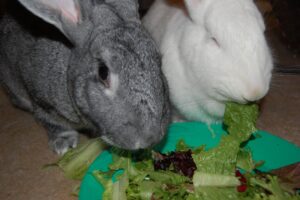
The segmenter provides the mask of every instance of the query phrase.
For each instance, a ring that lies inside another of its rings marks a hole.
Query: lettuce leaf
[[[258,117],[258,106],[255,104],[249,104],[243,105],[231,102],[230,102],[226,104],[226,108],[224,116],[224,123],[230,136],[232,136],[237,142],[241,143],[246,141],[250,138],[251,134],[257,131],[256,126],[256,121]]]
[[[96,139],[91,139],[77,146],[76,148],[70,149],[55,163],[47,165],[44,167],[57,166],[62,169],[66,177],[71,179],[80,180],[82,179],[90,165],[96,158],[106,147],[106,145],[99,139],[101,138],[94,138]]]
[[[171,167],[168,171],[159,170],[154,172],[153,160],[147,154],[141,154],[144,160],[136,160],[134,153],[120,150],[113,151],[113,162],[110,166],[111,171],[104,173],[99,172],[94,176],[100,176],[96,179],[101,182],[105,189],[103,196],[103,200],[113,199],[128,200],[166,200],[170,199],[175,200],[221,200],[225,199],[240,200],[300,200],[299,195],[292,194],[285,190],[278,179],[274,176],[261,177],[251,172],[257,166],[252,159],[251,152],[243,148],[245,144],[256,130],[255,125],[258,115],[258,109],[257,105],[241,105],[234,103],[227,103],[224,119],[224,124],[228,134],[222,136],[218,146],[209,150],[205,150],[204,145],[193,150],[192,155],[197,168],[192,179],[173,172]],[[237,166],[247,172],[243,177],[245,181],[241,181],[235,174]],[[184,151],[188,150],[188,146],[183,141],[179,141],[176,147],[176,151]],[[121,169],[124,170],[124,174],[119,176],[116,182],[111,181],[114,173]],[[246,184],[247,190],[243,192],[238,192],[237,186],[244,186]]]
[[[197,171],[203,173],[225,175],[230,175],[234,176],[236,167],[241,144],[250,138],[251,134],[256,131],[255,125],[258,115],[258,108],[256,104],[248,105],[242,105],[234,103],[227,103],[224,118],[224,123],[227,128],[228,134],[221,137],[220,144],[216,147],[207,151],[201,152],[198,154],[194,154],[193,157],[197,167]],[[240,160],[240,164],[247,169],[251,168],[251,161],[245,161]],[[246,154],[245,151],[241,153]]]
[[[239,196],[234,187],[227,187],[223,188],[215,187],[198,187],[195,189],[195,193],[192,197],[192,195],[187,199],[190,200],[230,200],[243,200],[239,198]]]
[[[107,172],[102,172],[98,170],[97,170],[93,172],[93,176],[97,179],[96,180],[100,182],[104,188],[105,189],[103,194],[102,197],[103,200],[125,200],[127,199],[126,194],[126,190],[129,184],[128,176],[126,170],[121,176],[120,174],[116,176],[116,181],[114,181],[115,173],[115,171],[111,170]]]
[[[237,160],[237,167],[246,171],[249,172],[253,171],[256,167],[256,163],[253,161],[251,151],[249,150],[244,149],[240,149],[239,153],[238,151]]]
[[[240,185],[240,182],[237,177],[233,176],[226,175],[212,174],[204,173],[200,172],[196,172],[193,177],[193,183],[195,187],[201,186],[205,186],[224,187],[234,187]]]

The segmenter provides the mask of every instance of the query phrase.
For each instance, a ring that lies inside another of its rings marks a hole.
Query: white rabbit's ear
[[[73,42],[74,38],[70,37],[70,32],[75,31],[69,29],[73,29],[77,27],[81,20],[81,16],[80,7],[77,0],[19,0],[20,3],[30,11],[34,14],[41,18],[45,21],[56,26],[60,30]]]
[[[184,0],[185,5],[188,13],[190,17],[193,21],[200,22],[202,18],[202,14],[204,14],[199,10],[203,9],[204,4],[205,4],[204,0]]]

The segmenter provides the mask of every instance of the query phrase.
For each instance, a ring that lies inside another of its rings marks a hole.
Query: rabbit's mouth
[[[241,104],[246,104],[255,102],[259,102],[263,97],[264,95],[249,96],[245,95],[240,95],[228,94],[226,95],[221,92],[218,94],[223,97],[222,98],[221,102],[225,103],[230,101],[235,102]]]
[[[102,140],[110,145],[115,146],[115,143],[107,136],[101,136],[101,138]]]
[[[129,144],[122,144],[114,142],[113,139],[108,136],[102,136],[101,139],[108,144],[112,146],[114,146],[122,149],[131,150],[135,150],[147,148],[148,146],[144,144],[140,141],[138,139],[135,143]]]
[[[229,92],[230,90],[229,91],[225,91],[221,89],[219,89],[215,95],[215,100],[223,104],[225,104],[227,102],[231,101],[242,104],[245,104],[249,102],[247,99],[242,96],[239,96],[233,93]]]
[[[147,139],[144,139],[130,138],[134,140],[128,142],[128,138],[126,143],[126,140],[121,139],[117,141],[110,137],[106,135],[105,136],[101,136],[101,139],[109,145],[117,147],[122,149],[131,150],[137,150],[149,148],[155,145],[158,142],[148,142],[152,139],[151,138]],[[159,137],[159,141],[162,139],[165,134],[163,134]]]

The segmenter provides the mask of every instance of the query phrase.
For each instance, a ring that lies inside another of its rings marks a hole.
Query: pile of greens
[[[165,170],[155,170],[153,163],[153,152],[145,151],[141,155],[140,153],[126,152],[116,149],[112,149],[113,158],[113,162],[109,167],[110,170],[106,172],[98,171],[94,171],[93,176],[104,186],[103,200],[165,200],[169,199],[174,200],[222,200],[231,199],[242,200],[246,199],[253,200],[279,200],[300,199],[300,196],[295,193],[291,188],[283,187],[278,177],[270,174],[262,173],[255,173],[257,165],[252,159],[251,152],[242,147],[254,136],[252,135],[256,130],[255,125],[258,114],[258,109],[256,105],[240,105],[233,103],[227,103],[224,119],[224,125],[228,133],[222,137],[218,146],[212,149],[206,150],[204,145],[192,150],[192,155],[196,168],[192,177],[185,176],[174,171],[174,165]],[[189,151],[189,147],[181,140],[177,145],[176,151]],[[239,171],[244,171],[242,175]]]

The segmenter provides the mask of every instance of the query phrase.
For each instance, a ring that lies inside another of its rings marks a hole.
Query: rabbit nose
[[[160,142],[165,134],[166,133],[163,133],[159,132],[158,134],[154,134],[153,136],[153,134],[146,136],[145,135],[138,139],[136,141],[133,145],[133,148],[136,149],[143,149],[147,148],[152,147]],[[151,130],[154,132],[155,132],[155,130]]]
[[[251,88],[245,90],[247,91],[243,94],[242,98],[248,102],[254,102],[262,98],[266,95],[267,91],[262,87],[255,87]]]
[[[142,145],[140,141],[138,141],[134,144],[134,148],[132,149],[141,149],[143,147],[141,146],[145,146],[143,145]]]
[[[139,140],[136,142],[135,143],[133,147],[133,149],[144,149],[149,147],[153,144],[150,143],[150,144],[147,142],[140,140]]]

